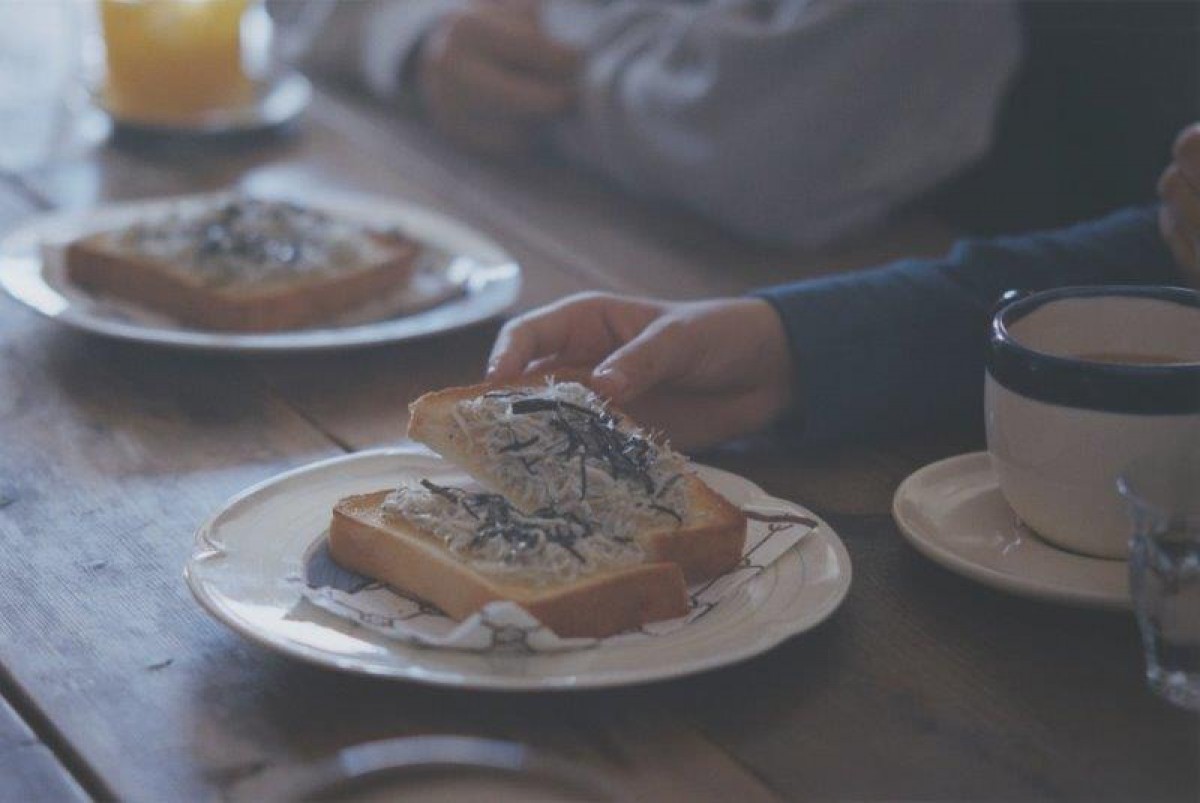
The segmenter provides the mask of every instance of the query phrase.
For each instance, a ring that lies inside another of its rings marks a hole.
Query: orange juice
[[[243,69],[241,31],[243,17],[252,0],[100,0],[101,21],[107,54],[106,102],[118,115],[136,119],[167,121],[191,118],[213,111],[238,107],[253,100],[253,84]]]

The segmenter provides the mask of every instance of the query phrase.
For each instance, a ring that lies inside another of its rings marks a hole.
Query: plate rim
[[[235,190],[227,189],[115,201],[86,209],[47,210],[30,216],[0,234],[0,289],[14,302],[44,318],[79,332],[119,341],[193,352],[254,355],[330,352],[417,341],[484,323],[500,316],[516,304],[523,284],[524,271],[519,262],[497,241],[461,219],[424,204],[404,199],[347,190],[326,190],[317,196],[313,206],[368,205],[428,224],[443,226],[476,241],[490,256],[476,255],[495,276],[483,276],[483,288],[471,288],[469,279],[466,295],[408,315],[336,328],[313,328],[263,333],[222,332],[187,328],[174,329],[120,321],[92,314],[63,293],[47,277],[44,257],[12,252],[12,241],[22,236],[37,238],[36,228],[57,223],[84,225],[98,215],[222,197]],[[51,293],[62,308],[53,313],[31,299],[16,281],[21,270],[31,270],[20,263],[25,260],[36,261],[35,276],[39,291]],[[474,302],[479,308],[465,307],[465,313],[419,331],[389,333],[387,328]]]
[[[965,557],[926,536],[923,528],[910,518],[901,507],[906,503],[921,507],[913,499],[912,488],[930,475],[959,463],[965,464],[991,459],[987,451],[973,451],[937,460],[913,471],[901,483],[893,496],[891,508],[892,517],[905,540],[920,553],[937,564],[961,576],[1001,592],[1033,600],[1101,610],[1122,611],[1132,610],[1132,601],[1127,597],[1118,599],[1112,593],[1101,590],[1072,590],[1031,581],[1018,575],[1005,573]],[[1109,560],[1080,555],[1058,548],[1030,532],[1041,546],[1067,558],[1083,561],[1100,561],[1115,563]]]
[[[524,693],[597,689],[650,684],[685,677],[740,663],[770,650],[789,639],[820,626],[842,605],[853,583],[853,564],[842,540],[823,518],[813,513],[819,524],[812,534],[821,536],[821,543],[833,550],[839,570],[838,582],[812,615],[800,621],[772,622],[742,648],[668,667],[611,669],[589,679],[581,675],[567,675],[549,678],[517,676],[479,675],[464,677],[461,673],[423,669],[415,664],[406,670],[378,665],[361,658],[345,658],[265,632],[231,614],[210,594],[205,581],[198,576],[198,564],[209,557],[215,545],[208,536],[214,524],[233,507],[272,486],[306,473],[315,473],[342,463],[368,458],[398,456],[440,457],[418,445],[398,445],[339,455],[292,468],[254,484],[231,496],[206,518],[193,535],[192,550],[184,566],[183,577],[195,601],[214,619],[254,644],[313,665],[355,674],[449,689]],[[696,463],[696,469],[726,475],[746,483],[765,498],[771,498],[755,483],[729,471]],[[802,552],[798,552],[802,572],[807,569]],[[415,652],[432,648],[409,646]]]

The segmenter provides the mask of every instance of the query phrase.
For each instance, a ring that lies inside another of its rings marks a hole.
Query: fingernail
[[[604,394],[612,398],[620,397],[628,386],[628,377],[618,368],[610,366],[602,366],[593,372],[593,378],[600,387],[596,388]]]

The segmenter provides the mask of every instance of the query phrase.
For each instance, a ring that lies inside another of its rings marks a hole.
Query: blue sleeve
[[[754,293],[775,305],[788,334],[797,382],[797,421],[805,441],[835,441],[912,431],[942,420],[981,416],[985,350],[992,307],[1006,289],[1035,290],[1074,285],[1123,284],[1179,284],[1172,257],[1157,232],[1156,206],[1122,211],[1105,218],[1065,229],[1020,236],[960,242],[943,259],[898,261],[880,268],[764,289]]]

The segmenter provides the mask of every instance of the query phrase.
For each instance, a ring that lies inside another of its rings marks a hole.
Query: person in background
[[[533,101],[554,107],[546,113],[505,105],[511,126],[483,114],[438,123],[456,136],[497,136],[499,150],[548,139],[571,158],[618,174],[631,186],[708,212],[710,218],[756,237],[805,245],[855,229],[892,207],[912,188],[896,177],[921,174],[914,164],[889,164],[915,137],[948,150],[942,157],[961,166],[910,203],[966,234],[987,236],[1066,226],[1154,200],[1154,174],[1177,132],[1200,112],[1200,3],[1171,0],[1022,0],[1009,4],[956,2],[940,24],[927,19],[944,11],[928,2],[826,3],[749,3],[742,0],[545,0],[539,20],[511,10],[502,16],[538,45],[525,48],[543,69],[515,74],[545,76],[552,61],[564,78],[541,82],[562,91]],[[421,65],[471,48],[471,28],[496,17],[502,0],[482,3],[465,0],[343,2],[317,43],[319,69],[363,77],[384,97],[414,100],[430,77],[447,71]],[[751,66],[766,64],[766,50],[710,85],[726,89],[737,113],[710,123],[721,111],[706,79],[682,84],[671,81],[697,68],[733,64],[747,33],[781,29],[789,19],[812,29],[795,35],[804,74],[778,72],[741,92],[739,80],[757,81]],[[715,147],[755,126],[739,123],[749,109],[776,93],[797,110],[800,128],[779,127],[766,140],[740,142],[727,157]],[[960,33],[963,49],[991,55],[966,56],[932,79],[936,61],[957,44],[946,39],[952,13],[977,15],[988,31],[979,51],[979,28]],[[981,121],[995,117],[983,158],[973,158],[948,120]],[[895,115],[976,86],[965,110],[951,103],[931,114],[894,121]],[[915,13],[891,38],[868,46],[871,19]],[[806,154],[772,161],[784,146],[810,147],[819,160],[808,179],[794,180]],[[658,150],[619,165],[665,130],[664,147],[690,146],[660,165]],[[495,94],[464,93],[447,86],[446,101],[425,107],[474,108],[466,94],[486,104]],[[698,174],[660,188],[664,173],[698,166]],[[631,19],[628,28],[611,22],[588,35],[599,14]],[[1022,55],[1014,72],[1007,59],[1019,49]],[[729,183],[715,188],[706,183],[723,175]],[[438,37],[456,25],[459,37]],[[760,170],[740,170],[741,158]],[[855,112],[842,120],[840,103]],[[796,230],[778,232],[782,220]],[[793,209],[788,192],[801,196]]]
[[[1033,234],[961,242],[942,259],[899,261],[876,269],[768,288],[747,297],[685,303],[597,294],[572,297],[512,320],[500,331],[488,367],[488,380],[501,381],[567,366],[592,368],[591,384],[646,424],[662,430],[682,449],[697,449],[781,423],[804,441],[841,441],[914,431],[933,423],[979,415],[982,408],[982,375],[991,309],[1005,290],[1093,284],[1200,285],[1197,251],[1200,234],[1200,126],[1192,126],[1176,140],[1174,159],[1159,183],[1163,204],[1125,210],[1092,222]]]
[[[987,236],[1061,227],[1097,218],[1122,208],[1152,203],[1161,162],[1180,130],[1200,116],[1200,3],[1175,0],[1024,0],[1018,3],[1025,56],[1001,107],[993,147],[986,156],[921,199],[916,205],[967,234]]]
[[[433,125],[464,147],[495,154],[523,152],[547,143],[564,158],[603,174],[641,196],[679,203],[757,242],[813,248],[868,226],[981,157],[990,148],[997,109],[1021,59],[1021,37],[1012,2],[848,0],[415,0],[348,9],[360,30],[360,67],[371,89],[381,97],[412,100]],[[327,50],[339,40],[333,35],[317,45]]]

